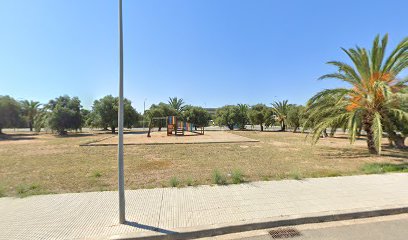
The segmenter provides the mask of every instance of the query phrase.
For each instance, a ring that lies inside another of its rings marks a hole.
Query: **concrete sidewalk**
[[[126,207],[128,224],[118,225],[118,205],[117,192],[103,192],[81,193],[35,196],[21,199],[11,198],[0,198],[0,239],[70,239],[124,237],[135,237],[198,231],[205,231],[216,228],[225,229],[232,226],[231,230],[244,229],[248,225],[262,227],[262,224],[283,223],[288,220],[297,221],[308,218],[346,215],[352,217],[356,213],[395,209],[399,212],[408,210],[408,174],[387,174],[383,175],[373,175],[308,179],[299,181],[293,180],[262,182],[224,186],[206,186],[182,188],[170,188],[135,190],[126,191]],[[378,214],[388,214],[394,211],[384,211]]]

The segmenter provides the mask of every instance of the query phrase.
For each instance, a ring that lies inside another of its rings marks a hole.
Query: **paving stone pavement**
[[[131,190],[126,190],[126,213],[128,224],[123,225],[117,224],[118,218],[118,192],[101,192],[77,193],[35,196],[24,198],[0,198],[0,239],[77,239],[106,237],[138,231],[150,232],[152,228],[156,228],[156,232],[169,233],[174,229],[206,226],[210,227],[215,224],[236,224],[241,222],[274,217],[299,216],[305,214],[324,213],[336,211],[352,212],[356,209],[378,209],[403,206],[408,208],[408,174],[395,174],[371,175],[294,180],[273,181],[223,186],[205,186],[182,188],[166,188]]]

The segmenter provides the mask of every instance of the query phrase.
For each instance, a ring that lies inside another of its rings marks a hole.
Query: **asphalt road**
[[[294,240],[363,240],[404,240],[408,239],[408,214],[363,219],[324,223],[312,224],[290,227],[286,227],[264,230],[260,230],[240,233],[221,236],[213,238],[219,240],[233,239],[236,240],[271,240],[275,239]],[[271,237],[270,230],[275,237]]]

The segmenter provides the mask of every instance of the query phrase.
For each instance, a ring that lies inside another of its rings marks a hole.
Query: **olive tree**
[[[66,95],[65,96],[61,96],[53,100],[50,100],[46,106],[47,112],[46,117],[47,121],[47,125],[50,129],[54,130],[61,135],[65,135],[67,130],[78,130],[82,128],[82,119],[81,110],[82,106],[81,106],[79,98],[75,97],[72,98]]]
[[[270,110],[266,105],[262,104],[256,104],[250,108],[248,112],[248,116],[250,121],[253,125],[260,125],[261,131],[265,130],[264,129],[264,125],[267,121],[268,117],[270,117]]]
[[[202,108],[203,107],[191,106],[189,105],[185,107],[183,114],[183,118],[187,121],[194,124],[196,128],[198,126],[199,126],[203,127],[208,126],[208,122],[211,120],[211,116],[208,111]]]
[[[237,114],[236,106],[232,105],[227,105],[217,109],[216,113],[215,117],[216,115],[215,121],[217,125],[222,126],[227,126],[232,131],[237,124],[237,119],[236,112]]]
[[[92,112],[89,116],[89,124],[95,127],[100,127],[104,129],[110,128],[112,133],[115,133],[118,125],[118,106],[119,98],[108,95],[98,100],[95,100],[92,107]],[[131,101],[125,98],[124,101],[124,126],[130,128],[136,124],[141,117],[131,105]]]
[[[17,127],[20,125],[21,121],[21,109],[20,105],[16,100],[9,96],[0,96],[0,134],[2,133],[2,129],[4,128],[13,127]]]

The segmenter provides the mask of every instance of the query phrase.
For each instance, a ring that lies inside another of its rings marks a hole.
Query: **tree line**
[[[41,131],[41,129],[47,129],[54,131],[60,135],[65,135],[68,130],[79,131],[84,127],[99,128],[106,130],[110,128],[113,134],[118,124],[118,98],[110,95],[94,101],[91,111],[83,108],[78,97],[72,97],[65,95],[51,100],[45,104],[41,104],[36,101],[18,101],[9,96],[0,96],[0,134],[3,128],[12,128],[27,127],[32,131]],[[131,101],[125,98],[124,103],[124,125],[129,128],[136,126],[141,118],[141,114],[136,111],[131,105]]]
[[[281,131],[286,131],[287,127],[291,127],[295,133],[301,127],[305,117],[305,107],[301,105],[289,104],[287,100],[272,102],[270,107],[264,104],[258,104],[251,106],[245,104],[227,105],[217,109],[215,116],[215,123],[220,126],[227,126],[230,130],[237,129],[245,129],[247,125],[259,125],[261,131],[264,131],[264,127],[269,127],[277,125],[281,127]]]

